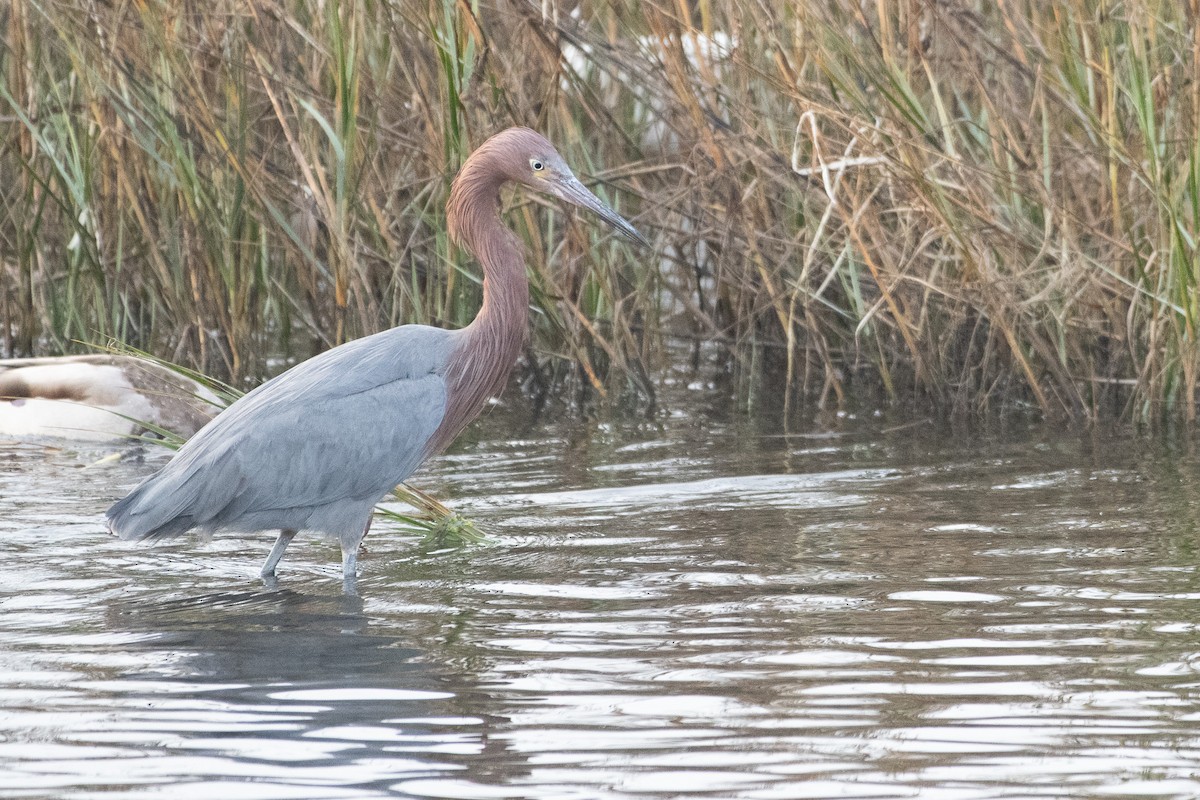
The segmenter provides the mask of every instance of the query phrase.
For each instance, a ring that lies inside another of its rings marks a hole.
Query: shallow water
[[[314,538],[293,543],[272,591],[255,578],[272,536],[146,547],[111,540],[101,528],[102,510],[159,460],[90,466],[103,452],[0,445],[0,797],[110,798],[863,798],[1200,797],[1200,574],[1197,569],[1197,459],[1193,452],[1132,437],[1025,430],[994,436],[956,434],[925,423],[891,430],[883,421],[842,421],[835,430],[788,436],[739,423],[675,417],[660,426],[532,427],[513,438],[510,420],[498,414],[417,480],[490,529],[489,543],[438,552],[378,521],[363,557],[358,599],[341,595],[337,547]]]

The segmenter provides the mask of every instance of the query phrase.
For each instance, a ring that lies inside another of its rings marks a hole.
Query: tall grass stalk
[[[614,403],[653,397],[654,378],[679,339],[723,344],[748,408],[767,402],[930,404],[967,413],[1021,407],[1052,416],[1195,419],[1200,368],[1197,237],[1200,217],[1200,6],[1175,0],[976,3],[963,0],[800,3],[391,0],[102,4],[22,0],[0,10],[0,350],[15,354],[66,351],[74,340],[116,340],[242,381],[268,372],[267,353],[293,358],[402,321],[465,325],[479,304],[479,274],[445,238],[443,208],[450,179],[467,154],[490,133],[513,123],[542,129],[657,244],[653,254],[637,251],[528,200],[507,199],[509,219],[529,244],[536,331],[521,374],[531,390]]]

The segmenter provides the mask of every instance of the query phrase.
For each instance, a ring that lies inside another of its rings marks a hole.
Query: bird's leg
[[[356,595],[357,563],[358,550],[362,537],[360,533],[353,536],[341,537],[343,576],[343,592],[348,595]]]
[[[276,566],[281,559],[287,547],[298,532],[290,529],[284,529],[280,531],[277,539],[260,572],[260,576],[264,578],[269,578],[275,576]]]
[[[360,547],[371,526],[371,519],[369,518],[363,530],[355,535],[339,537],[342,551],[343,577],[343,592],[348,595],[356,595],[357,567],[357,560]]]
[[[357,543],[350,549],[343,549],[343,593],[350,596],[357,596]]]

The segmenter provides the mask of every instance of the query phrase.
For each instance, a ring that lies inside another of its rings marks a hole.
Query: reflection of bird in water
[[[501,390],[526,337],[529,291],[520,239],[500,223],[500,187],[511,181],[589,209],[631,239],[646,242],[635,229],[582,185],[549,142],[531,129],[513,128],[491,137],[470,156],[453,182],[448,205],[449,234],[475,256],[484,269],[483,305],[472,324],[455,332],[421,325],[401,326],[339,346],[302,363],[239,399],[191,440],[161,469],[107,511],[110,530],[127,539],[173,536],[192,529],[255,531],[273,529],[281,531],[261,573],[271,577],[289,542],[300,529],[318,531],[337,538],[341,544],[344,587],[354,591],[357,553],[376,503],[417,468],[426,457],[443,449]]]
[[[299,781],[323,771],[331,782],[347,775],[347,790],[394,786],[399,781],[432,774],[454,776],[468,757],[482,782],[528,774],[529,768],[506,736],[492,733],[507,730],[508,698],[482,677],[490,673],[487,661],[476,658],[477,643],[446,632],[446,613],[365,614],[360,597],[343,594],[306,594],[289,590],[203,593],[184,597],[173,584],[164,596],[162,584],[108,601],[103,629],[117,641],[125,658],[112,668],[89,663],[78,679],[89,686],[108,673],[123,686],[118,690],[107,684],[96,690],[103,703],[95,725],[105,730],[119,728],[129,751],[150,746],[180,768],[179,775],[160,765],[154,776],[164,784],[187,779],[198,758],[264,769],[262,759],[299,765],[310,758]],[[422,607],[430,601],[421,582],[388,598],[404,607]],[[262,775],[265,787],[287,778],[273,773]],[[449,617],[472,617],[470,609],[449,610]],[[170,693],[172,703],[160,703],[164,691]],[[115,692],[126,699],[114,705]]]
[[[187,438],[209,422],[222,405],[209,390],[187,377],[152,362],[132,356],[99,354],[89,355],[0,360],[0,437],[27,437],[48,436],[87,441],[105,441],[146,432],[143,422]]]

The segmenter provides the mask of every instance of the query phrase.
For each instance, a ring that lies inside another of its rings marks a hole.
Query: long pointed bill
[[[627,221],[590,191],[573,175],[555,185],[558,196],[565,201],[590,210],[613,227],[624,236],[645,246],[650,247],[650,243]]]

